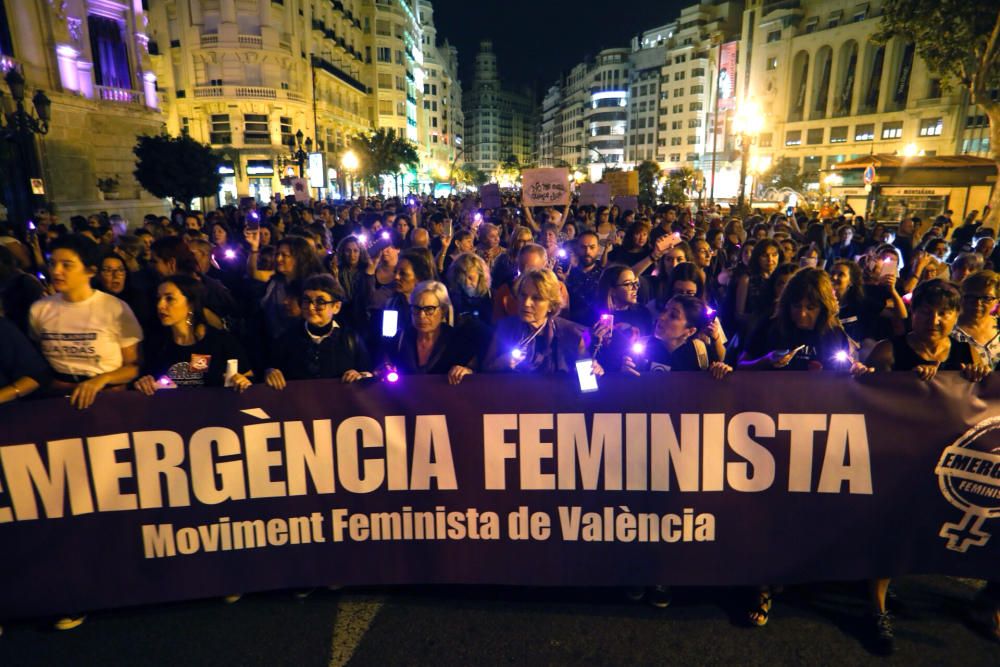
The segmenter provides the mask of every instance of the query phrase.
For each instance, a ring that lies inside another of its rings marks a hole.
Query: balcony
[[[242,34],[238,34],[236,43],[240,48],[263,49],[263,44],[262,37],[258,35]],[[220,41],[218,33],[206,33],[201,35],[200,40],[200,44],[202,48],[218,48]]]
[[[354,88],[360,92],[367,94],[368,90],[366,86],[349,74],[345,72],[332,63],[320,57],[313,56],[312,65],[317,68],[328,73]]]
[[[257,86],[236,86],[227,85],[223,86],[200,86],[194,88],[194,97],[199,98],[231,98],[254,99],[266,99],[270,100],[285,99],[292,101],[303,101],[304,97],[300,92]]]
[[[237,86],[235,89],[235,97],[242,98],[273,99],[278,99],[277,90],[273,88],[242,86]]]
[[[133,90],[99,85],[94,87],[97,96],[100,100],[119,103],[143,105],[142,92]]]

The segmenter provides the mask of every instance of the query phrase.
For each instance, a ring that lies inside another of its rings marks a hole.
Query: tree
[[[373,133],[356,135],[351,141],[351,147],[359,157],[359,176],[379,190],[381,176],[398,177],[405,168],[414,169],[419,165],[419,155],[414,145],[394,129],[378,128]]]
[[[499,162],[494,172],[494,180],[503,187],[512,187],[521,173],[522,168],[516,156],[512,154]]]
[[[477,168],[470,164],[463,164],[458,171],[457,177],[461,182],[470,184],[478,188],[489,182],[489,175],[485,172]]]
[[[171,199],[174,203],[189,209],[194,198],[217,195],[222,180],[218,171],[223,159],[207,145],[199,143],[187,135],[177,137],[161,134],[139,136],[133,152],[137,160],[134,176],[142,187],[157,197]]]
[[[800,192],[804,189],[803,176],[798,170],[797,161],[785,161],[780,156],[775,158],[770,168],[761,174],[758,180],[758,185],[763,189],[781,189],[786,188]]]
[[[638,200],[640,204],[648,206],[655,206],[657,202],[656,181],[661,172],[659,165],[651,161],[644,161],[637,166],[639,195]]]
[[[694,174],[693,170],[687,167],[683,167],[669,171],[662,193],[662,197],[665,202],[671,204],[684,204],[687,200],[687,196],[686,191],[692,188],[694,178]]]
[[[1000,6],[993,0],[885,0],[880,28],[874,39],[882,44],[895,35],[915,44],[916,53],[927,63],[929,69],[942,77],[942,88],[960,86],[967,91],[972,102],[982,107],[989,120],[991,153],[1000,170],[1000,101],[990,93],[1000,87]],[[991,210],[985,224],[996,228],[1000,222],[1000,185],[994,184],[990,202]]]

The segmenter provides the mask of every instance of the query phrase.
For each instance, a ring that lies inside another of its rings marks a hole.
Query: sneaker
[[[895,641],[891,615],[887,612],[874,613],[875,648],[878,653],[884,655],[891,654],[895,648]]]
[[[80,615],[78,616],[69,616],[60,618],[56,620],[53,627],[57,630],[64,631],[76,628],[83,624],[86,617],[85,615]]]
[[[636,602],[642,600],[645,595],[645,590],[641,587],[630,587],[624,589],[624,594],[627,599],[631,601]]]
[[[669,586],[658,585],[648,588],[646,592],[646,600],[653,606],[659,608],[667,608],[671,602],[671,591]]]

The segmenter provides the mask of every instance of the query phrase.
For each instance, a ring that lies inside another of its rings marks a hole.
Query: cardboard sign
[[[638,211],[638,198],[635,196],[615,196],[613,199],[613,204],[619,207],[621,213],[631,210],[632,211]]]
[[[298,177],[292,179],[291,185],[293,189],[295,202],[308,203],[310,199],[310,190],[309,185],[306,179]]]
[[[524,170],[522,174],[523,202],[525,206],[541,206],[568,205],[570,200],[569,179],[568,168],[540,168]]]
[[[611,196],[638,196],[639,192],[638,183],[638,173],[634,171],[626,172],[604,172],[602,181],[610,186],[610,192]]]
[[[494,208],[500,208],[502,204],[500,192],[500,188],[498,184],[485,184],[479,189],[483,208],[493,209]]]
[[[34,195],[38,195],[40,196],[45,194],[44,183],[43,179],[37,178],[31,178],[30,183],[33,196]]]
[[[579,206],[609,206],[611,197],[610,185],[606,183],[582,183],[579,187]]]

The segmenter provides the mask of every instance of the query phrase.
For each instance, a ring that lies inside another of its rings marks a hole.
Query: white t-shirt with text
[[[91,377],[119,369],[123,364],[121,350],[139,343],[143,338],[142,330],[130,307],[123,301],[109,294],[96,290],[91,296],[81,302],[67,302],[60,293],[40,300],[31,305],[29,320],[33,337],[40,342],[43,354],[55,372],[68,375]]]

